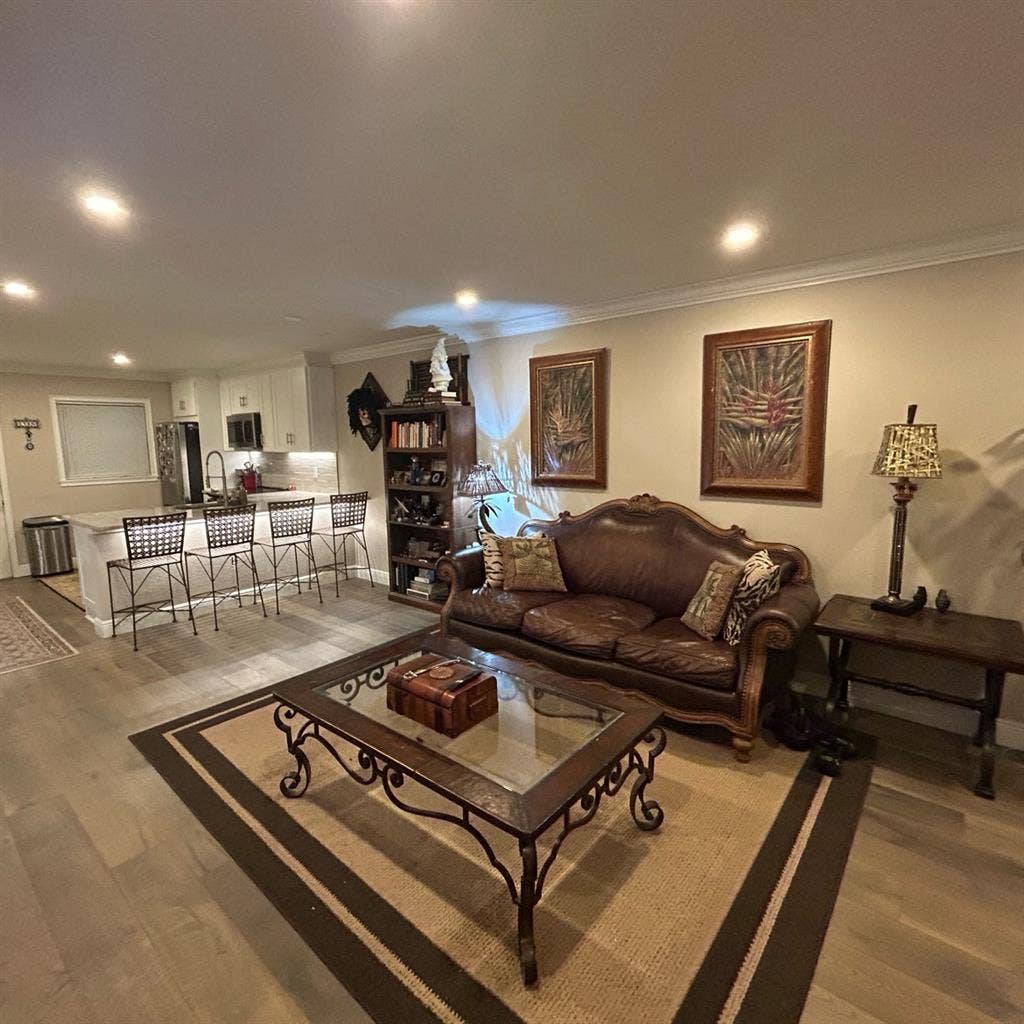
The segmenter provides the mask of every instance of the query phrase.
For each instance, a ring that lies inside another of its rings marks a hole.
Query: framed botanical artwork
[[[701,495],[821,501],[822,494],[825,420],[831,320],[706,335],[704,346]]]
[[[605,488],[607,484],[607,349],[533,358],[530,362],[530,402],[532,483],[542,486]]]
[[[360,387],[349,393],[347,400],[349,423],[352,434],[358,434],[370,450],[374,450],[381,439],[382,428],[379,410],[390,405],[387,395],[372,373],[368,373]]]

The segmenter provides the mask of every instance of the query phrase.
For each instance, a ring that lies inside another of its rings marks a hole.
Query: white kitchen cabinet
[[[263,412],[263,394],[266,374],[222,378],[220,383],[222,411],[225,416],[238,413]]]
[[[266,376],[267,388],[262,415],[265,450],[287,452],[336,451],[337,445],[334,408],[333,373],[330,367],[299,366],[273,370]]]
[[[172,414],[175,418],[194,419],[199,415],[199,406],[197,382],[195,378],[191,378],[171,382],[171,394]]]

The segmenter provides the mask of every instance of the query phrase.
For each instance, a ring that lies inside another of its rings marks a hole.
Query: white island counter
[[[106,566],[108,561],[127,557],[122,520],[129,517],[172,514],[181,511],[170,507],[150,507],[95,513],[70,514],[66,516],[72,528],[85,613],[99,636],[112,635],[112,624]],[[270,539],[268,501],[285,501],[315,498],[314,530],[330,530],[330,499],[328,494],[291,491],[280,491],[250,496],[250,503],[256,506],[255,539]],[[186,510],[185,550],[205,548],[204,509]],[[167,595],[166,577],[155,574],[144,586],[138,601],[159,600]],[[264,585],[272,579],[270,560],[256,548],[256,564]],[[122,607],[128,604],[127,593],[115,571],[113,578],[115,606]],[[155,614],[139,622],[139,628],[171,621],[168,614]],[[197,574],[192,565],[192,586],[198,590],[208,590],[208,584],[202,573]],[[318,563],[328,564],[328,549],[316,540],[314,550]],[[194,602],[195,613],[210,611],[209,600]],[[175,598],[179,611],[185,607],[184,593],[175,588]],[[250,585],[243,579],[243,592]]]

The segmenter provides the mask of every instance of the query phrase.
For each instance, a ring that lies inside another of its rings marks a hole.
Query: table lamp
[[[474,508],[479,514],[480,529],[489,533],[495,533],[488,519],[495,509],[486,501],[487,497],[497,494],[508,492],[508,488],[500,481],[490,464],[478,462],[468,472],[459,485],[457,494],[474,498]]]
[[[873,475],[897,478],[893,481],[895,508],[887,595],[870,603],[873,609],[906,616],[917,611],[922,603],[900,598],[905,542],[907,506],[917,489],[912,479],[941,477],[941,466],[938,449],[936,424],[914,424],[917,405],[909,405],[906,423],[889,424],[884,427],[882,443],[872,471]]]

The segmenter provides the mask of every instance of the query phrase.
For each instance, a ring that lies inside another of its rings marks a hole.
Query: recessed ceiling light
[[[463,308],[470,308],[479,303],[479,297],[475,291],[468,289],[463,289],[456,293],[455,298],[456,304]]]
[[[286,314],[283,318],[286,322],[293,323],[300,323],[304,321],[304,317],[300,315],[292,314]]]
[[[727,251],[741,251],[750,247],[756,243],[761,235],[761,229],[756,225],[749,222],[738,222],[728,227],[722,237],[721,244]]]
[[[111,355],[111,360],[115,365],[122,366],[130,365],[132,361],[124,352],[118,352]]]
[[[8,280],[3,283],[2,288],[4,294],[13,298],[25,300],[30,300],[36,297],[37,293],[35,288],[30,285],[26,282],[21,280]]]
[[[98,219],[108,223],[122,223],[129,215],[129,211],[119,197],[110,193],[92,190],[83,190],[78,196],[80,205],[86,213]]]

